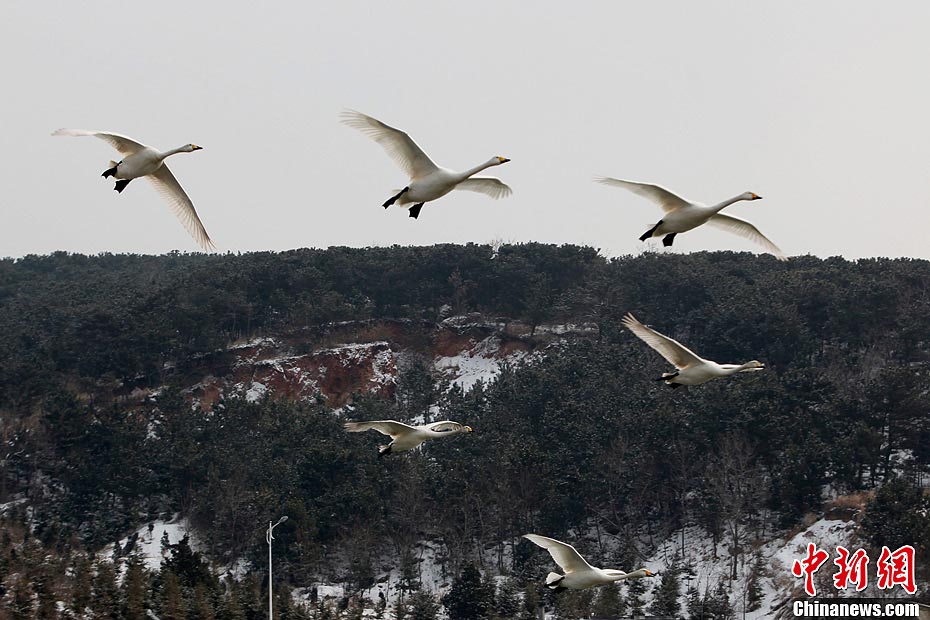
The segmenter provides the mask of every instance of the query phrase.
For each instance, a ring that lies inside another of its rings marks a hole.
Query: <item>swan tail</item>
[[[550,588],[555,589],[559,588],[564,576],[554,572],[550,572],[547,576],[546,581],[546,586]]]
[[[417,219],[424,204],[425,203],[419,203],[409,208],[409,217]]]
[[[131,179],[125,179],[116,181],[115,185],[114,190],[120,193],[124,190],[126,186],[130,183]]]

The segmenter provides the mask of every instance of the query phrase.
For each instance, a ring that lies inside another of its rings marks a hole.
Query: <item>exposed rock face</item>
[[[502,320],[490,321],[478,314],[446,318],[440,324],[405,320],[379,320],[339,323],[311,333],[307,330],[252,339],[192,360],[180,360],[166,366],[167,372],[179,377],[193,403],[208,411],[225,398],[242,398],[253,402],[266,397],[302,401],[321,399],[330,407],[338,408],[350,403],[354,394],[365,393],[387,398],[394,398],[398,372],[398,358],[410,353],[431,359],[435,379],[444,378],[468,391],[479,380],[489,382],[499,373],[502,363],[520,363],[542,354],[542,349],[553,341],[588,334],[590,326],[552,326],[530,338],[527,326]],[[158,386],[135,386],[126,398],[139,401],[152,394]]]

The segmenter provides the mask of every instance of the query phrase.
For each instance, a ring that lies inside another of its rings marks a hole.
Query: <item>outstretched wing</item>
[[[547,537],[534,534],[526,534],[523,537],[548,551],[554,560],[562,569],[566,574],[579,571],[592,570],[592,568],[581,555],[577,552],[573,546]]]
[[[385,124],[374,118],[353,110],[346,110],[341,114],[342,122],[363,132],[380,144],[390,156],[408,175],[412,179],[416,179],[436,171],[438,167],[412,139],[407,133]]]
[[[168,201],[175,214],[198,244],[207,252],[216,249],[205,229],[190,199],[166,165],[164,163],[156,172],[145,177],[150,181],[161,196]]]
[[[121,155],[126,156],[133,154],[145,148],[147,146],[127,136],[111,132],[77,129],[69,129],[63,128],[55,131],[50,135],[57,136],[91,136],[99,138],[105,141],[118,151]]]
[[[689,206],[691,203],[670,191],[662,186],[612,178],[604,177],[596,177],[594,181],[604,184],[623,188],[652,201],[662,208],[663,211],[667,213]]]
[[[735,217],[718,213],[712,216],[707,223],[747,239],[761,246],[774,255],[780,260],[787,260],[783,252],[770,240],[757,229],[756,226],[745,220]]]
[[[344,427],[347,432],[361,432],[369,430],[375,430],[385,435],[389,436],[393,439],[403,434],[415,431],[414,427],[392,420],[384,420],[382,421],[354,422],[345,422]]]
[[[456,189],[483,193],[495,199],[509,196],[512,192],[511,188],[499,179],[491,177],[471,177],[457,184]]]
[[[632,314],[628,313],[622,320],[623,324],[638,337],[655,350],[678,369],[683,369],[691,365],[705,361],[687,348],[675,340],[664,335],[640,323]]]
[[[457,422],[445,420],[447,421],[439,421],[424,425],[421,428],[435,432],[444,432],[459,431],[463,429],[463,425]]]

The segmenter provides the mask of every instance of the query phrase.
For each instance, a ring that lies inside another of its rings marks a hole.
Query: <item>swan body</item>
[[[129,137],[111,132],[76,129],[60,129],[52,133],[53,136],[92,136],[103,140],[115,148],[124,158],[118,162],[111,161],[110,166],[103,174],[104,179],[111,176],[118,179],[114,188],[120,194],[132,179],[144,177],[150,181],[162,197],[167,200],[178,218],[198,244],[207,251],[216,249],[206,231],[189,197],[164,162],[167,157],[179,153],[187,153],[203,149],[199,145],[189,144],[164,152],[143,144]]]
[[[406,451],[417,447],[425,441],[459,434],[472,432],[472,428],[453,421],[440,421],[423,425],[413,426],[392,420],[384,420],[380,421],[358,422],[346,422],[344,427],[347,432],[361,432],[369,430],[375,430],[392,438],[391,443],[379,447],[379,457],[394,452]]]
[[[754,201],[762,198],[753,192],[746,192],[712,206],[689,201],[658,185],[642,183],[599,176],[596,181],[604,184],[623,188],[655,202],[666,213],[656,225],[641,236],[639,240],[644,241],[649,238],[663,236],[663,246],[671,246],[676,234],[685,232],[706,224],[725,230],[754,242],[761,246],[781,260],[786,260],[782,251],[752,224],[746,220],[719,213],[726,207],[740,201]]]
[[[755,360],[741,364],[721,364],[702,358],[678,342],[640,323],[632,314],[628,313],[621,321],[633,333],[675,366],[675,372],[665,373],[657,379],[663,381],[672,388],[676,388],[680,385],[698,385],[714,379],[728,376],[742,372],[752,372],[765,369],[764,364]]]
[[[487,168],[509,162],[507,158],[496,156],[462,173],[438,166],[429,157],[406,133],[359,112],[347,110],[342,113],[342,120],[346,125],[358,129],[379,143],[407,174],[411,181],[382,205],[386,209],[394,203],[409,208],[409,216],[416,219],[424,203],[438,199],[456,189],[483,193],[495,199],[512,194],[511,188],[495,177],[478,177],[474,175]]]
[[[568,589],[579,590],[622,580],[653,576],[652,572],[644,568],[638,570],[631,573],[613,569],[604,569],[593,567],[569,544],[550,538],[534,534],[527,534],[523,537],[548,551],[554,560],[564,572],[564,575],[552,572],[547,575],[546,584],[550,589],[564,588]]]

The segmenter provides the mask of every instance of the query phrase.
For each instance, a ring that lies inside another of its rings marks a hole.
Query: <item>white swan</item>
[[[495,199],[512,194],[511,188],[498,179],[491,177],[474,177],[475,174],[487,168],[509,162],[507,158],[496,156],[484,163],[463,172],[458,172],[437,166],[411,138],[407,133],[387,125],[369,116],[353,110],[347,110],[342,113],[342,122],[365,133],[379,143],[407,174],[410,179],[409,184],[381,205],[386,208],[396,203],[402,206],[412,204],[409,208],[409,216],[416,219],[424,203],[435,200],[456,189],[483,193]]]
[[[347,432],[361,432],[369,430],[375,430],[392,438],[392,442],[379,447],[379,457],[394,452],[405,451],[415,448],[427,440],[472,432],[472,428],[453,421],[439,421],[424,425],[412,426],[392,420],[383,420],[381,421],[357,422],[346,422],[344,426]]]
[[[118,162],[110,161],[110,167],[101,174],[105,178],[112,176],[117,179],[114,189],[120,194],[133,178],[146,177],[164,199],[168,201],[176,215],[197,243],[206,251],[216,250],[197,213],[192,202],[164,162],[167,157],[179,153],[192,152],[203,148],[194,144],[188,144],[168,151],[162,152],[126,136],[110,132],[75,129],[59,129],[52,133],[53,136],[92,136],[102,139],[116,149],[124,158]]]
[[[564,572],[564,576],[551,571],[547,576],[546,585],[551,589],[564,588],[578,590],[622,580],[653,576],[652,572],[644,568],[628,573],[613,569],[603,569],[590,566],[587,562],[576,550],[572,545],[547,537],[534,534],[527,534],[523,537],[548,551],[554,560]]]
[[[663,246],[671,246],[676,234],[688,231],[706,223],[745,238],[760,245],[781,260],[786,260],[783,252],[751,223],[742,219],[719,213],[722,209],[739,201],[749,201],[762,199],[754,192],[746,192],[715,205],[711,206],[689,201],[682,198],[663,187],[656,185],[605,177],[595,177],[597,182],[626,189],[658,204],[666,214],[658,223],[640,237],[640,242],[652,237],[663,236]]]
[[[672,388],[676,388],[680,385],[698,385],[714,379],[731,375],[741,372],[750,372],[762,370],[766,367],[760,362],[754,360],[740,365],[732,364],[721,364],[702,358],[678,342],[640,323],[632,314],[628,313],[622,320],[623,324],[632,332],[677,368],[674,373],[665,373],[656,380],[663,381]]]

